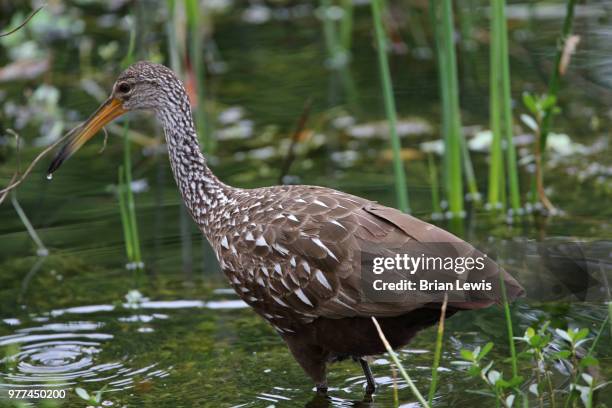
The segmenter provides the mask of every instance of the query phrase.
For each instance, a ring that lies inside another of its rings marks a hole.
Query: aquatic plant
[[[11,193],[11,202],[15,211],[22,223],[25,227],[30,237],[35,244],[37,248],[36,252],[38,256],[46,256],[50,253],[43,243],[19,202],[17,198],[17,193],[14,189]],[[14,136],[17,153],[17,170],[19,173],[20,161],[20,145],[21,141],[18,133],[11,129],[7,129],[6,132]],[[8,190],[0,195],[0,204],[2,203],[8,194]],[[11,178],[10,185],[14,182],[17,177],[17,173]]]
[[[410,212],[410,208],[405,173],[403,163],[401,157],[401,144],[397,131],[397,116],[389,66],[387,56],[387,39],[383,28],[382,5],[382,0],[372,0],[371,5],[372,15],[376,38],[380,73],[383,92],[385,109],[390,132],[394,173],[396,198],[399,209],[404,212]]]
[[[395,352],[386,338],[376,318],[377,317],[372,316],[371,318],[378,332],[380,338],[383,344],[389,355],[404,378],[415,396],[418,400],[425,408],[429,408],[430,406],[423,396],[416,387],[416,386],[404,368],[400,361]]]
[[[576,0],[567,0],[566,7],[566,12],[560,37],[558,43],[555,58],[554,69],[549,80],[547,94],[555,98],[557,98],[563,68],[562,67],[563,55],[566,50],[566,45],[571,35],[575,8]],[[554,107],[552,106],[546,110],[542,121],[540,147],[543,153],[546,149],[547,138],[552,124],[552,120],[556,113]]]
[[[562,67],[563,61],[563,55],[567,51],[566,47],[571,36],[575,6],[576,0],[568,0],[566,4],[566,12],[561,34],[558,43],[555,59],[554,67],[549,80],[547,92],[539,97],[532,96],[532,99],[538,99],[541,101],[549,101],[543,106],[538,106],[537,117],[537,137],[535,149],[536,160],[536,176],[532,178],[530,199],[533,204],[539,199],[544,204],[546,208],[552,211],[552,205],[548,205],[543,198],[543,178],[542,159],[546,151],[548,137],[552,123],[553,117],[559,113],[560,109],[557,104],[561,76],[566,67]],[[536,115],[535,108],[526,104],[532,115]],[[565,62],[567,66],[569,60]]]
[[[428,401],[429,405],[433,405],[433,400],[437,388],[438,370],[441,358],[442,350],[442,343],[444,332],[444,327],[447,304],[448,304],[448,295],[449,294],[445,293],[443,303],[441,309],[440,315],[440,319],[438,324],[433,363],[432,364],[432,377],[429,390],[428,397]]]
[[[144,268],[144,263],[142,262],[141,251],[135,205],[132,189],[132,178],[131,145],[128,135],[129,127],[129,121],[126,121],[123,130],[123,165],[118,167],[118,183],[117,192],[119,201],[120,213],[128,262],[127,269],[140,269]],[[128,50],[122,64],[125,68],[133,63],[134,58],[135,38],[136,33],[134,24],[132,24],[129,40]]]
[[[506,178],[507,176],[511,211],[511,215],[520,215],[521,209],[518,168],[513,138],[512,102],[510,90],[510,76],[507,26],[505,12],[505,0],[491,0],[491,36],[490,59],[490,114],[491,130],[493,134],[489,171],[488,207],[493,210],[505,207]],[[505,148],[506,156],[504,161],[502,143],[505,142]]]
[[[462,151],[463,139],[461,128],[461,118],[459,104],[459,94],[457,74],[457,65],[455,51],[452,1],[448,0],[430,0],[429,7],[433,27],[435,31],[440,88],[442,103],[442,116],[444,144],[443,177],[446,195],[449,205],[449,213],[452,218],[459,218],[464,216],[463,185],[463,165],[471,165],[464,155],[467,150]],[[469,178],[468,184],[472,194],[476,197],[477,193],[473,170],[465,173]]]
[[[331,0],[320,0],[320,17],[323,23],[323,34],[328,55],[327,63],[331,69],[339,69],[347,65],[349,60],[352,35],[352,5],[346,4],[351,2],[344,1],[341,8],[332,4]]]
[[[107,386],[106,384],[103,388],[90,394],[88,391],[80,387],[76,387],[74,390],[77,396],[83,400],[98,407],[102,402],[102,395],[106,390]]]
[[[11,198],[11,202],[13,206],[21,221],[25,227],[32,240],[35,244],[37,248],[36,252],[38,256],[47,256],[49,253],[48,249],[47,249],[24,211],[18,201],[16,191],[12,191]]]
[[[343,10],[343,14],[340,23],[340,42],[345,52],[350,53],[352,42],[353,20],[354,15],[353,6],[353,0],[341,0],[341,6]]]
[[[503,373],[493,369],[494,361],[486,363],[484,359],[493,347],[493,343],[489,342],[483,347],[477,346],[472,350],[462,349],[460,353],[463,360],[454,363],[468,366],[468,374],[475,377],[480,377],[495,397],[497,406],[501,405],[506,408],[512,407],[517,396],[513,391],[523,380],[521,376],[516,376],[509,380],[503,379]]]
[[[432,208],[433,210],[432,215],[432,219],[437,220],[443,217],[442,211],[439,190],[438,175],[437,168],[432,152],[427,152],[428,160],[428,168],[431,188]]]
[[[202,56],[203,50],[202,31],[202,23],[204,20],[200,12],[200,7],[197,0],[186,0],[185,4],[187,17],[187,23],[190,33],[190,58],[191,66],[194,76],[196,91],[197,104],[194,104],[194,114],[197,131],[203,147],[209,154],[213,153],[216,147],[216,142],[210,129],[206,111],[205,76],[205,68]]]
[[[550,212],[554,212],[555,210],[553,205],[547,197],[544,189],[543,172],[543,153],[541,140],[542,138],[542,128],[547,112],[551,112],[550,115],[558,114],[560,110],[557,106],[555,97],[551,95],[544,95],[536,96],[527,92],[523,94],[523,103],[529,112],[529,115],[525,114],[521,115],[521,121],[534,132],[535,136],[534,148],[535,166],[535,175],[534,182],[535,192],[532,190],[532,202],[538,201]]]
[[[504,316],[506,324],[506,329],[508,340],[509,347],[511,355],[512,371],[514,377],[518,377],[518,362],[514,340],[513,324],[512,321],[510,307],[507,295],[506,289],[505,282],[502,275],[500,275],[500,285],[502,296],[502,303],[504,311]]]
[[[566,394],[564,407],[568,407],[579,398],[585,407],[593,407],[593,392],[606,386],[606,382],[599,383],[589,374],[583,373],[584,369],[598,365],[597,359],[593,356],[593,352],[608,319],[605,319],[595,337],[590,337],[588,328],[553,329],[550,328],[549,322],[544,322],[540,326],[527,328],[522,337],[515,338],[526,345],[525,349],[518,355],[521,359],[530,360],[529,369],[531,375],[524,376],[515,374],[509,379],[505,379],[501,370],[493,369],[493,365],[501,365],[493,360],[488,362],[484,359],[494,346],[491,341],[483,347],[477,347],[472,350],[462,349],[460,353],[462,360],[454,361],[455,365],[466,368],[468,375],[481,378],[487,388],[496,399],[498,405],[508,408],[512,407],[521,389],[526,389],[530,395],[536,398],[538,406],[542,407],[549,403],[552,408],[557,407],[557,395]],[[569,367],[566,374],[572,379],[566,388],[554,388],[552,369],[560,360],[564,367]],[[593,342],[587,354],[579,359],[579,348],[589,341]],[[528,395],[522,394],[523,405],[529,404]]]
[[[142,261],[141,254],[138,230],[136,219],[134,202],[131,187],[131,177],[125,166],[119,166],[118,171],[118,181],[117,192],[126,252],[128,262],[127,269],[141,269],[145,266]],[[127,122],[125,127],[127,130]]]

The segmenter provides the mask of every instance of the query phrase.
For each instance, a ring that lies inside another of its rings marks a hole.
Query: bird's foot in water
[[[374,377],[367,361],[365,358],[359,358],[358,360],[360,363],[366,378],[366,387],[365,391],[366,395],[371,395],[375,393],[376,389],[376,385]]]
[[[368,383],[366,386],[365,391],[366,395],[370,396],[376,392],[376,385],[375,385]]]
[[[317,394],[322,395],[327,395],[328,389],[327,381],[322,383],[316,384],[316,390]]]

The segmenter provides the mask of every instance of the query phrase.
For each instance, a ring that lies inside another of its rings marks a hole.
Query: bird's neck
[[[208,236],[220,210],[226,206],[230,199],[233,189],[220,181],[207,166],[205,157],[201,152],[190,109],[188,103],[177,108],[156,112],[161,122],[164,130],[171,167],[178,187],[185,203],[194,220],[200,227]]]

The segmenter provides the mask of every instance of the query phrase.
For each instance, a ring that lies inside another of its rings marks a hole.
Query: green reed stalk
[[[391,139],[391,143],[393,155],[393,164],[395,180],[395,186],[398,208],[404,212],[410,212],[406,179],[403,163],[401,157],[401,144],[396,127],[397,120],[396,115],[396,110],[392,87],[390,71],[386,53],[387,47],[387,41],[383,26],[381,0],[372,0],[371,5],[373,21],[375,29],[377,45],[379,66],[383,91],[384,101],[386,113]]]
[[[476,62],[474,58],[475,56],[474,50],[475,46],[474,42],[475,22],[476,18],[475,13],[475,7],[471,0],[462,0],[458,2],[457,12],[459,21],[462,40],[462,45],[467,55],[468,64],[466,64],[466,71],[470,71],[471,75],[477,75],[474,70]]]
[[[501,180],[505,177],[503,169],[502,137],[500,77],[502,72],[501,61],[500,32],[502,29],[498,15],[493,6],[491,9],[491,25],[490,66],[490,123],[492,135],[492,140],[490,154],[489,173],[488,204],[493,211],[505,205],[501,200],[502,192]]]
[[[432,208],[434,214],[438,215],[442,215],[442,210],[440,204],[439,187],[437,170],[435,161],[432,153],[428,153],[428,166],[431,186]]]
[[[168,38],[168,52],[170,60],[170,65],[172,69],[176,72],[182,72],[176,70],[177,67],[181,67],[181,58],[178,40],[177,39],[175,27],[176,25],[176,14],[175,10],[176,4],[175,0],[167,0],[167,8],[169,15],[169,17],[166,23],[166,34]]]
[[[497,40],[499,45],[502,71],[501,74],[501,99],[503,108],[501,113],[503,117],[506,143],[506,161],[509,183],[510,203],[514,215],[518,215],[521,207],[519,185],[518,168],[513,138],[513,130],[512,107],[510,80],[509,56],[508,43],[508,33],[505,9],[505,0],[493,0],[494,4],[495,14],[498,21],[499,37]]]
[[[119,190],[121,219],[123,225],[126,244],[126,250],[130,263],[131,261],[138,270],[142,267],[142,262],[140,244],[136,213],[133,193],[131,188],[132,180],[131,145],[128,135],[129,129],[129,121],[126,120],[123,131],[123,164],[122,169],[120,166]],[[132,25],[127,53],[122,63],[126,67],[132,63],[134,59],[135,40],[136,32],[135,27]],[[123,177],[120,176],[123,172]]]
[[[343,16],[340,23],[340,42],[345,52],[349,53],[351,49],[352,43],[353,20],[354,16],[353,5],[353,0],[341,0],[341,5],[344,12]]]
[[[429,11],[431,20],[431,24],[434,28],[435,33],[438,67],[438,79],[442,102],[442,118],[444,139],[445,143],[443,167],[444,183],[448,197],[455,188],[453,187],[451,150],[447,147],[452,144],[452,133],[459,134],[459,142],[461,146],[461,158],[470,196],[476,201],[480,201],[480,195],[478,192],[477,184],[469,151],[461,131],[460,119],[455,118],[456,113],[453,113],[451,88],[452,84],[452,74],[448,73],[449,67],[448,62],[450,57],[445,50],[446,45],[443,29],[440,22],[439,7],[435,0],[430,0],[429,5]],[[455,127],[458,121],[459,125],[457,129]],[[455,79],[456,77],[456,65],[455,67]]]
[[[446,65],[446,55],[443,51],[442,31],[439,22],[439,7],[436,0],[429,0],[429,6],[430,24],[434,31],[436,52],[438,67],[438,83],[441,95],[442,105],[442,133],[444,141],[444,145],[447,146],[448,136],[450,134],[449,127],[449,110],[447,109],[448,93],[448,86],[446,82],[446,77],[443,73],[443,69]],[[443,163],[442,167],[443,173],[442,177],[444,188],[445,195],[451,190],[450,186],[449,163],[449,149],[445,148],[443,154]]]
[[[457,101],[457,110],[455,114],[453,111],[453,95],[451,91],[453,74],[450,71],[449,60],[452,56],[446,50],[447,44],[444,29],[442,26],[439,4],[434,0],[429,0],[429,11],[432,27],[434,27],[436,49],[437,53],[439,90],[440,88],[442,103],[442,119],[445,145],[444,164],[444,176],[446,191],[450,197],[450,192],[454,190],[451,164],[453,160],[451,157],[451,150],[447,147],[451,145],[452,134],[458,134],[462,158],[463,169],[466,179],[468,190],[472,199],[476,201],[480,201],[480,196],[470,155],[465,139],[461,131],[461,123],[460,114]],[[457,80],[457,67],[455,62],[455,88],[458,89]],[[451,42],[452,53],[454,54],[454,42]],[[451,25],[452,23],[452,13],[451,15]],[[451,26],[451,31],[455,29]]]
[[[447,127],[448,135],[446,139],[445,148],[448,152],[448,169],[446,173],[449,177],[448,188],[448,193],[449,208],[453,217],[461,217],[463,213],[463,190],[462,167],[461,138],[463,137],[461,131],[461,122],[459,104],[459,95],[457,73],[457,66],[454,41],[453,13],[451,0],[442,0],[440,13],[441,33],[441,49],[444,55],[444,59],[439,61],[439,68],[442,72],[445,86],[449,91],[442,94],[444,100],[445,94],[447,100],[442,104],[447,111],[446,116],[449,122]]]
[[[437,387],[438,372],[438,368],[440,363],[442,348],[442,343],[444,332],[444,327],[445,317],[448,300],[448,295],[449,294],[445,293],[443,303],[441,309],[440,318],[438,326],[435,351],[433,364],[432,369],[432,378],[429,390],[428,398],[428,402],[431,406],[433,404],[433,400]]]
[[[131,149],[128,135],[129,127],[129,121],[126,121],[124,128],[124,132],[123,136],[124,142],[124,164],[125,182],[124,186],[125,202],[127,213],[127,219],[129,227],[130,238],[133,250],[133,259],[130,260],[135,264],[136,268],[140,268],[142,263],[138,228],[133,194],[131,186],[132,185],[131,158]]]
[[[323,32],[326,46],[329,57],[329,61],[332,67],[333,67],[337,57],[340,52],[340,44],[338,43],[337,34],[335,23],[332,19],[328,17],[328,10],[332,7],[331,0],[321,0],[321,7],[323,11]]]
[[[125,175],[123,166],[120,165],[118,169],[118,180],[117,193],[119,202],[120,214],[122,225],[126,254],[129,262],[133,262],[134,254],[132,243],[132,236],[130,228],[130,224],[125,195],[124,191],[126,187],[125,182]]]
[[[216,145],[208,126],[208,121],[206,116],[205,91],[205,68],[202,57],[202,47],[201,18],[199,5],[197,0],[185,0],[188,25],[190,29],[190,50],[192,67],[196,80],[197,106],[195,110],[195,117],[196,127],[198,131],[199,137],[206,152],[212,153]]]
[[[416,386],[404,368],[385,336],[376,318],[372,316],[372,320],[378,332],[380,338],[384,346],[391,358],[406,381],[409,387],[417,399],[421,404],[425,408],[430,408],[430,406],[423,396],[416,387]],[[374,2],[379,0],[373,0]]]
[[[506,287],[502,272],[500,275],[500,284],[502,295],[502,299],[506,324],[509,345],[511,357],[512,370],[513,380],[519,376],[518,367],[518,358],[514,339],[513,326],[510,307],[507,296]],[[524,392],[523,393],[517,385],[514,389],[517,395],[520,396],[524,407],[528,407],[529,404],[528,399]]]
[[[500,273],[500,284],[502,295],[502,299],[503,305],[506,324],[507,332],[511,356],[512,370],[513,376],[515,379],[518,375],[518,360],[514,341],[513,328],[511,313],[506,291],[505,282],[503,277],[503,273]]]
[[[358,103],[358,96],[349,65],[351,57],[351,50],[353,23],[353,9],[352,0],[341,0],[340,3],[343,13],[338,23],[328,16],[328,12],[332,6],[332,1],[328,0],[320,0],[321,9],[323,12],[321,17],[326,50],[327,50],[327,64],[332,71],[332,75],[341,82],[346,100],[348,105],[354,113],[358,113],[360,109]]]
[[[608,318],[611,322],[612,320],[612,301],[609,301],[608,304]],[[612,337],[612,323],[610,326],[610,334]]]
[[[466,140],[463,136],[460,139],[461,146],[461,150],[463,162],[463,168],[466,178],[467,186],[471,200],[475,202],[481,202],[481,197],[478,188],[473,167],[472,162]]]
[[[447,45],[440,19],[438,7],[435,0],[430,0],[429,5],[429,12],[432,19],[432,24],[435,30],[436,46],[438,57],[438,80],[440,84],[440,91],[442,98],[442,121],[444,125],[445,143],[445,147],[451,144],[450,140],[452,133],[459,134],[459,142],[461,145],[461,156],[465,178],[470,196],[474,201],[480,201],[480,196],[470,153],[465,140],[461,131],[461,120],[459,108],[455,114],[453,111],[453,96],[451,92],[453,74],[446,71],[449,68],[447,62],[451,56],[444,50]],[[453,191],[454,188],[452,184],[453,180],[450,175],[453,171],[450,166],[452,159],[450,159],[451,153],[450,149],[445,148],[445,177],[447,181],[446,187],[448,192]],[[455,59],[455,82],[457,82],[457,64]],[[454,55],[454,45],[451,45],[453,53]],[[451,30],[455,29],[451,25]],[[459,85],[454,85],[457,89]]]
[[[25,227],[32,240],[33,240],[37,247],[37,255],[42,256],[48,255],[49,251],[45,246],[34,228],[28,218],[25,212],[22,208],[18,201],[16,192],[14,189],[11,193],[11,201],[13,206],[21,221]]]
[[[399,408],[399,396],[397,380],[397,374],[395,366],[391,366],[393,385],[393,405],[395,408]]]

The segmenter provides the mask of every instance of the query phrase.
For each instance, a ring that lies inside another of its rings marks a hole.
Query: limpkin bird
[[[371,318],[376,317],[391,345],[396,348],[406,344],[420,330],[439,320],[441,301],[417,302],[410,298],[397,302],[374,301],[362,296],[358,254],[365,248],[400,249],[414,242],[430,242],[465,243],[448,232],[396,210],[366,199],[324,187],[291,185],[246,189],[232,187],[221,182],[208,167],[199,146],[187,94],[182,83],[170,69],[162,65],[144,61],[132,65],[120,74],[108,99],[78,128],[58,153],[49,168],[49,175],[106,124],[126,112],[136,110],[151,110],[163,126],[173,174],[183,199],[193,219],[213,247],[221,267],[237,294],[273,327],[285,341],[296,360],[322,393],[327,391],[327,363],[350,357],[361,363],[367,382],[366,392],[375,392],[375,382],[365,357],[386,352]],[[503,278],[509,299],[515,299],[522,291],[521,285],[491,261],[478,278],[487,277],[494,281]],[[488,307],[500,299],[491,297],[469,302],[448,302],[447,317],[460,310]]]

